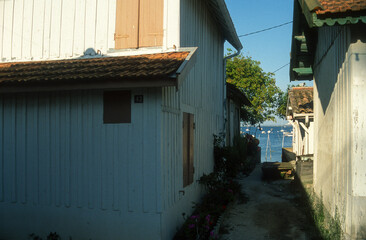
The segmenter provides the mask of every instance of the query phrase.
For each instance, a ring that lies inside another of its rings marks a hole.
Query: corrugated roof
[[[306,114],[313,113],[313,87],[293,87],[293,88],[289,90],[288,96],[289,100],[289,105],[292,109],[292,112],[296,114]]]
[[[35,83],[41,83],[44,85],[51,83],[64,82],[71,83],[75,82],[80,83],[87,83],[95,81],[103,82],[112,81],[122,82],[126,80],[131,81],[152,81],[157,80],[162,81],[171,82],[171,85],[175,85],[177,76],[176,74],[178,70],[183,64],[190,53],[188,50],[181,52],[174,52],[133,56],[105,57],[81,59],[42,61],[18,62],[4,63],[0,64],[0,88],[9,85],[20,85],[24,83],[30,84]]]

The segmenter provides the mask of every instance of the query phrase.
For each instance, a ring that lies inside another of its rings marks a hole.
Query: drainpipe
[[[226,130],[227,118],[226,111],[227,99],[226,82],[226,68],[227,60],[233,58],[237,56],[241,53],[241,49],[237,49],[237,52],[225,57],[224,58],[224,84],[223,93],[224,99],[223,106],[224,104],[223,109],[224,118],[223,131],[224,135],[223,136],[224,145],[226,146]]]

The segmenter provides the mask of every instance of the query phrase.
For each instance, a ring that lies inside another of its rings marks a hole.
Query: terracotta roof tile
[[[291,106],[292,110],[292,112],[297,114],[306,113],[313,113],[313,87],[293,87],[293,88],[289,90],[289,95],[288,93],[289,101],[289,106]]]
[[[366,10],[366,0],[319,0],[320,4],[321,4],[323,9],[318,9],[314,12],[318,15],[335,14],[345,13],[348,12],[358,12],[364,10]]]
[[[64,60],[40,61],[0,63],[0,84],[23,82],[72,81],[98,79],[112,79],[117,80],[130,79],[170,79],[171,75],[175,73],[188,56],[189,52],[171,52],[169,53],[164,53],[143,55],[131,56],[107,57],[80,59]]]

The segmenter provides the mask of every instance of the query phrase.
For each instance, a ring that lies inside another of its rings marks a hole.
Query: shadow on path
[[[262,180],[262,176],[261,165],[257,165],[249,177],[244,177],[237,179],[242,186],[242,191],[248,196],[248,202],[244,204],[236,204],[225,213],[222,220],[223,232],[228,232],[220,236],[220,240],[237,240],[248,239],[253,240],[258,239],[295,240],[321,239],[306,209],[300,189],[297,188],[293,180],[279,180],[268,182]]]

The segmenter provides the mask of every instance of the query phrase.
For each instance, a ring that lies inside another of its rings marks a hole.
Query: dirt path
[[[220,235],[220,240],[239,240],[248,239],[252,240],[269,239],[290,240],[294,239],[298,240],[319,239],[318,235],[312,223],[304,212],[303,206],[301,206],[301,195],[299,191],[295,191],[295,187],[291,180],[282,180],[267,182],[261,179],[262,174],[260,165],[257,165],[255,169],[249,177],[238,179],[242,185],[242,189],[249,199],[245,204],[237,204],[228,210],[223,217],[222,224],[229,233]]]

